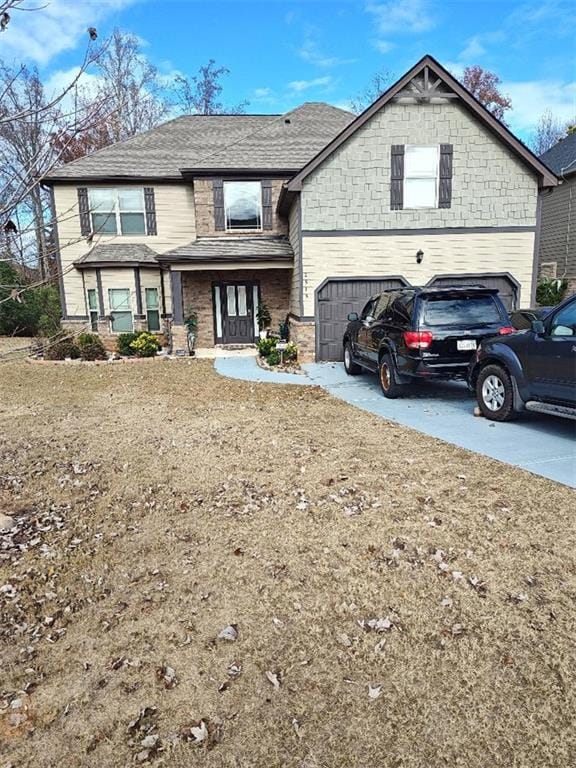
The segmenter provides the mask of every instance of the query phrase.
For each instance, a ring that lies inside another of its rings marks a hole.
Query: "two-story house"
[[[358,117],[323,103],[308,103],[283,115],[183,116],[141,135],[54,170],[43,181],[54,189],[54,208],[59,234],[63,323],[69,327],[90,327],[107,337],[136,327],[165,332],[174,350],[185,348],[185,318],[194,311],[198,318],[198,346],[254,343],[258,333],[256,309],[263,301],[271,311],[273,328],[289,315],[291,333],[304,359],[340,359],[342,334],[348,312],[360,309],[368,296],[384,287],[406,284],[475,283],[497,286],[508,305],[530,304],[535,286],[536,246],[540,192],[557,184],[556,176],[430,56],[426,56]]]

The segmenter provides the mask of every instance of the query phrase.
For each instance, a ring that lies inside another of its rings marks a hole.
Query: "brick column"
[[[298,348],[298,361],[301,363],[314,362],[316,358],[315,345],[315,321],[301,321],[291,316],[289,320],[290,336],[290,340],[294,342]]]
[[[172,321],[170,331],[170,344],[173,354],[183,354],[188,352],[187,339],[187,330],[184,324],[184,313],[182,283],[182,271],[170,269],[172,301]]]

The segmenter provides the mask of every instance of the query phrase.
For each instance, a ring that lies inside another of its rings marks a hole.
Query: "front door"
[[[254,307],[254,288],[252,284],[227,283],[220,286],[222,326],[222,339],[224,344],[234,344],[253,343],[255,338]]]

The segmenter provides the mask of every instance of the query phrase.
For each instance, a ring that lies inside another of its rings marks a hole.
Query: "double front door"
[[[232,344],[253,343],[256,336],[255,316],[257,297],[257,290],[255,285],[250,283],[224,283],[219,286],[220,290],[220,307],[222,327],[222,343]]]

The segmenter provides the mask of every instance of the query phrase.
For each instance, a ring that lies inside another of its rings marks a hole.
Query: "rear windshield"
[[[498,323],[502,321],[498,307],[492,295],[479,296],[435,298],[428,297],[424,303],[423,324],[427,326],[480,326]]]

